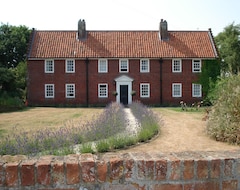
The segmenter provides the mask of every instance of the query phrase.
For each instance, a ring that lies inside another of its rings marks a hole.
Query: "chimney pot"
[[[84,18],[82,21],[81,18],[78,22],[78,39],[81,40],[85,40],[87,38],[86,25]]]
[[[159,29],[159,34],[160,40],[169,40],[168,29],[167,21],[163,19],[161,19]]]

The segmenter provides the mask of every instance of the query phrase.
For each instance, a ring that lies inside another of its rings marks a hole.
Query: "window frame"
[[[192,97],[201,98],[202,96],[202,85],[201,84],[193,83],[192,84]],[[199,94],[195,94],[197,85],[199,87],[201,87],[197,90],[199,90]]]
[[[120,59],[119,62],[119,72],[122,73],[128,73],[129,71],[129,60],[127,59]],[[127,65],[126,71],[122,71],[123,67],[122,69],[122,61],[126,61],[126,65],[127,63],[126,67]]]
[[[66,59],[65,64],[65,72],[68,73],[75,73],[75,60],[73,59]],[[71,71],[68,70],[68,61],[72,61],[73,65],[73,70]]]
[[[106,83],[99,83],[98,86],[98,98],[108,98],[108,84]],[[104,85],[106,89],[105,88],[106,94],[105,95],[101,95],[101,86],[103,86]]]
[[[54,73],[54,60],[52,59],[46,59],[44,63],[44,69],[45,73]],[[52,66],[51,65],[52,69],[53,70],[48,70],[50,67],[48,65],[51,60]]]
[[[68,98],[75,98],[75,92],[76,94],[75,85],[76,84],[70,83],[66,84],[65,85],[65,97]],[[73,86],[73,96],[68,95],[71,93],[68,92],[68,88],[69,86]]]
[[[108,60],[106,59],[99,59],[98,62],[98,73],[108,73]],[[101,66],[102,62],[100,61],[105,61],[105,70],[101,70],[102,67]]]
[[[181,97],[182,97],[182,83],[172,83],[172,97],[176,98]],[[174,87],[176,86],[180,86],[180,91],[179,95],[176,95],[175,92],[176,92]]]
[[[202,65],[201,61],[202,63],[201,59],[193,59],[192,62],[192,72],[195,73],[201,73],[201,70]],[[194,65],[196,64],[195,61],[198,61],[199,63],[199,68],[195,68]]]
[[[150,71],[150,60],[148,59],[141,59],[140,62],[140,72],[143,73],[149,73]],[[147,61],[147,69],[145,70],[143,70],[143,61]]]
[[[44,88],[45,94],[45,98],[54,98],[55,96],[55,88],[54,84],[45,84],[45,90]],[[48,91],[47,87],[50,86],[52,87],[52,91],[53,91],[51,96],[48,95]]]
[[[180,59],[172,59],[172,72],[175,73],[181,73],[182,71],[182,60]],[[179,61],[179,70],[176,70],[175,67],[175,61]]]
[[[140,97],[143,98],[149,98],[150,96],[150,83],[140,83]],[[143,86],[147,86],[147,95],[143,94]]]

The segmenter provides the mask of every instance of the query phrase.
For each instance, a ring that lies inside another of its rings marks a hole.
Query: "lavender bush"
[[[28,132],[22,132],[15,128],[13,130],[13,134],[0,140],[0,155],[7,155],[5,154],[14,155],[18,154],[33,155],[46,154],[63,155],[75,153],[77,149],[82,153],[91,152],[89,153],[100,152],[104,152],[129,146],[135,144],[139,141],[145,141],[151,138],[158,133],[159,129],[158,120],[151,110],[142,104],[135,101],[130,107],[133,113],[140,123],[141,128],[138,134],[134,136],[123,133],[126,129],[126,124],[128,121],[125,114],[123,105],[115,103],[112,103],[107,106],[99,117],[84,125],[78,125],[69,123],[57,130],[49,129],[40,130],[34,133]],[[77,144],[82,144],[81,148],[76,148]],[[93,144],[95,144],[95,149],[93,148]],[[96,142],[92,144],[93,140]]]
[[[73,145],[79,144],[91,141],[97,141],[108,138],[121,132],[125,129],[125,117],[122,105],[116,103],[112,103],[107,106],[102,113],[97,119],[90,122],[84,125],[75,126],[73,127],[69,124],[64,126],[57,130],[49,129],[40,130],[34,133],[30,132],[22,132],[15,128],[13,130],[13,134],[7,137],[0,140],[0,155],[4,155],[8,154],[10,155],[23,154],[27,155],[48,154],[54,154],[54,155],[74,153]]]
[[[152,110],[148,109],[146,105],[144,105],[139,102],[133,102],[130,106],[130,108],[133,114],[138,120],[141,125],[140,125],[141,127],[140,132],[139,132],[137,137],[137,141],[142,142],[144,142],[150,139],[157,134],[158,134],[159,130],[159,122],[161,125],[161,120],[159,121],[158,117],[154,114]]]

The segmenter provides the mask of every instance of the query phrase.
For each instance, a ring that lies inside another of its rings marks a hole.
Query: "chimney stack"
[[[162,19],[161,18],[159,29],[159,34],[160,40],[164,40],[162,41],[166,40],[169,40],[168,29],[167,21]]]
[[[85,40],[87,37],[86,26],[84,18],[82,21],[81,18],[78,22],[78,40]]]

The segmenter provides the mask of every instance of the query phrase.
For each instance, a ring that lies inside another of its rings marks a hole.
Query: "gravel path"
[[[125,113],[128,118],[128,122],[127,125],[126,130],[128,134],[132,134],[132,135],[136,134],[139,128],[139,124],[137,119],[135,118],[130,109],[131,108],[124,108]]]
[[[209,138],[206,133],[206,121],[203,121],[202,119],[204,115],[202,114],[191,112],[179,112],[172,110],[162,108],[158,109],[157,114],[161,115],[165,125],[161,127],[161,131],[159,136],[155,138],[150,142],[142,144],[137,145],[129,149],[118,151],[123,153],[131,151],[132,152],[172,152],[193,151],[204,151],[235,150],[240,150],[240,146],[230,145],[226,143],[218,142],[214,140]]]

